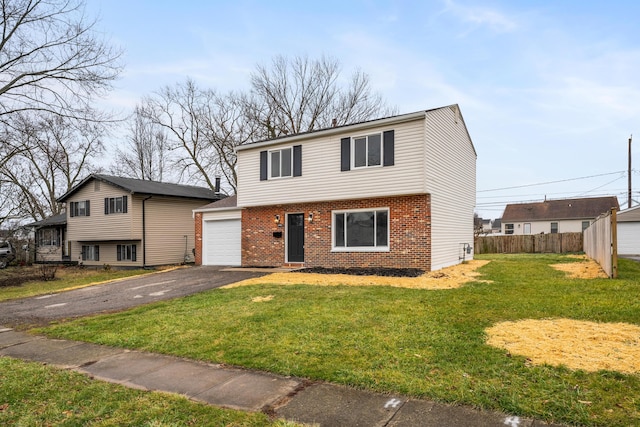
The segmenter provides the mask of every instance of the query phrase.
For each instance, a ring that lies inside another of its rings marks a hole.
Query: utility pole
[[[629,138],[628,143],[628,208],[632,207],[632,168],[631,146],[632,142],[632,134]]]

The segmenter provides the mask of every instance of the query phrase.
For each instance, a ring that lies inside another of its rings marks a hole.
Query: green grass
[[[632,261],[620,260],[620,279],[567,280],[564,274],[549,267],[551,263],[572,262],[571,258],[555,255],[499,255],[481,257],[493,261],[479,270],[490,283],[473,282],[459,289],[431,291],[383,287],[319,287],[302,285],[284,286],[270,284],[215,290],[181,299],[144,306],[122,313],[86,318],[40,330],[52,336],[157,352],[333,382],[381,392],[400,393],[412,396],[468,405],[551,421],[589,425],[640,425],[640,376],[607,371],[591,373],[550,366],[529,366],[525,358],[508,355],[506,351],[486,345],[484,329],[499,321],[556,317],[603,322],[626,322],[640,325],[640,267]],[[252,297],[274,295],[271,301],[252,302]]]
[[[58,269],[55,280],[48,281],[36,280],[29,281],[17,286],[4,286],[0,287],[0,302],[7,300],[42,295],[72,289],[122,278],[145,274],[149,274],[150,270],[135,269],[137,270],[111,270],[68,267]],[[21,274],[38,275],[38,266],[34,267],[12,267],[5,270],[0,270],[0,279],[10,275],[20,276]]]
[[[118,385],[97,381],[78,373],[0,357],[0,425],[33,426],[157,426],[277,426],[294,425],[281,422],[271,422],[266,415],[258,413],[247,413],[217,408],[194,402],[176,395],[135,390]]]

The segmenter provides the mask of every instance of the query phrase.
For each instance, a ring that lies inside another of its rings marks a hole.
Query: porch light
[[[313,220],[313,212],[310,212],[308,215],[308,221],[310,224]]]
[[[275,217],[274,222],[277,224],[281,223],[280,222],[280,215],[276,214]]]

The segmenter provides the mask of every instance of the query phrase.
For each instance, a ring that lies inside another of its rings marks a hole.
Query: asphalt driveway
[[[249,278],[262,276],[269,272],[243,271],[225,271],[220,267],[209,267],[201,266],[183,268],[175,270],[134,277],[79,289],[16,300],[12,300],[0,303],[0,325],[14,327],[29,325],[42,325],[58,319],[78,317],[101,313],[119,311],[143,304],[180,297],[219,287]]]

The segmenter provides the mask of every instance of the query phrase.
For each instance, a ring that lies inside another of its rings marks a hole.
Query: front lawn
[[[266,415],[258,413],[248,413],[212,407],[201,403],[197,403],[176,395],[135,390],[122,386],[94,380],[85,375],[65,370],[0,357],[0,425],[33,426],[49,426],[54,425],[77,426],[234,426],[295,426],[281,421],[271,422]]]
[[[478,257],[492,261],[480,269],[482,282],[471,282],[460,288],[443,290],[402,289],[385,286],[360,287],[262,284],[214,290],[182,299],[144,306],[122,313],[86,318],[40,330],[51,336],[138,349],[328,381],[381,392],[400,393],[417,397],[468,405],[551,421],[589,425],[640,425],[640,376],[610,371],[589,372],[547,365],[535,365],[527,358],[486,344],[486,329],[500,322],[527,319],[561,318],[599,322],[623,322],[640,326],[640,266],[632,261],[620,260],[619,279],[568,279],[564,273],[551,268],[550,264],[577,262],[574,258],[556,255],[494,255]]]
[[[149,270],[136,269],[122,270],[98,268],[83,268],[74,266],[68,267],[58,267],[53,280],[42,280],[42,268],[52,268],[52,266],[16,266],[0,270],[0,302],[6,300],[48,294],[104,282],[149,273]]]

